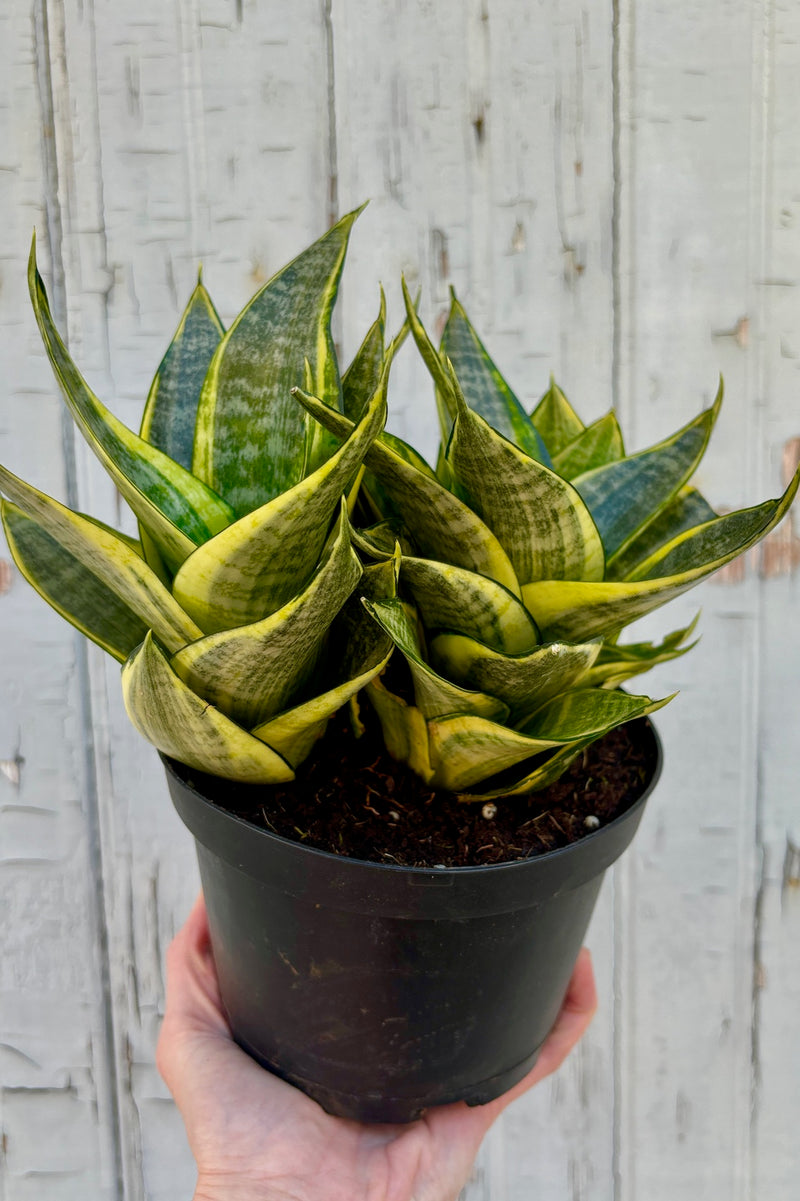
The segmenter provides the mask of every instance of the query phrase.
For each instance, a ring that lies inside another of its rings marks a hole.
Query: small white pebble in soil
[[[400,816],[398,812],[394,810],[390,810],[388,814],[391,820],[395,822],[399,821]]]
[[[482,815],[485,819],[490,820],[494,819],[497,813],[497,807],[494,803],[488,802],[482,808]]]
[[[594,815],[588,815],[584,821],[585,828],[589,830],[597,830],[600,826],[600,819]]]

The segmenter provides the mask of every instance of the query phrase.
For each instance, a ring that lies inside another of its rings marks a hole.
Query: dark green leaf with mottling
[[[451,362],[462,390],[472,410],[480,415],[493,428],[535,460],[550,465],[550,455],[531,420],[505,380],[469,321],[463,308],[451,288],[451,306],[441,343],[441,355]]]
[[[354,212],[341,219],[331,230],[270,279],[242,311],[217,348],[204,384],[199,404],[192,470],[226,499],[240,517],[300,483],[304,470],[316,469],[316,454],[308,454],[306,446],[306,422],[291,395],[291,389],[303,383],[305,359],[311,362],[315,392],[329,405],[342,409],[341,387],[330,328],[330,319],[352,224],[359,212]]]
[[[191,472],[197,411],[202,386],[213,355],[224,333],[224,328],[208,293],[198,275],[198,281],[181,319],[177,330],[161,362],[151,385],[140,429],[141,437],[167,454]]]

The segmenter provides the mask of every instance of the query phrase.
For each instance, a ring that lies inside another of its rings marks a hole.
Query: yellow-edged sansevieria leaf
[[[470,408],[460,387],[455,385],[457,411],[447,451],[447,460],[451,475],[463,499],[479,514],[507,551],[521,585],[540,579],[603,579],[604,549],[596,524],[578,491],[545,465],[534,460],[490,427],[488,423]]]
[[[240,782],[265,784],[287,782],[294,778],[294,771],[279,754],[262,741],[254,737],[192,691],[173,671],[165,654],[149,632],[144,641],[123,666],[122,677],[123,696],[128,714],[136,729],[160,751],[196,769]]]
[[[42,531],[59,544],[66,556],[73,559],[94,576],[150,628],[169,651],[174,652],[195,639],[202,633],[131,544],[130,540],[91,519],[73,511],[0,467],[0,491],[18,506],[24,515],[36,523]],[[47,591],[58,588],[55,570],[48,580]],[[69,610],[69,589],[61,602],[65,610]],[[29,580],[39,587],[31,574]]]
[[[32,251],[29,273],[31,297],[44,344],[74,419],[139,522],[138,541],[68,508],[0,467],[2,519],[12,556],[21,573],[58,612],[121,663],[125,703],[135,727],[160,750],[192,768],[243,783],[287,785],[309,757],[334,716],[346,706],[355,736],[373,738],[379,725],[385,749],[435,788],[475,801],[528,794],[548,786],[595,740],[622,723],[645,717],[668,702],[621,691],[621,685],[691,650],[695,622],[653,642],[624,642],[625,626],[692,587],[766,537],[786,514],[800,485],[800,468],[781,497],[720,517],[693,483],[723,397],[671,437],[629,456],[615,412],[585,424],[554,380],[529,416],[452,291],[439,348],[433,345],[403,280],[403,326],[387,344],[385,298],[345,373],[340,374],[330,322],[355,213],[348,214],[266,283],[226,331],[199,276],[152,383],[138,436],[123,425],[87,386],[55,327]],[[429,373],[442,436],[440,447],[422,451],[386,428],[391,363],[409,334]]]
[[[305,685],[321,655],[323,642],[337,613],[357,585],[362,573],[361,563],[351,547],[346,509],[343,501],[335,534],[309,584],[286,604],[261,621],[211,634],[182,649],[170,659],[173,670],[197,693],[241,725],[250,729],[286,708],[291,697]]]
[[[178,572],[174,582],[174,593],[206,633],[213,633],[254,622],[274,612],[304,586],[317,562],[340,500],[382,426],[386,417],[385,377],[359,424],[348,429],[351,435],[317,471],[271,501],[243,517],[194,552]]]
[[[164,452],[191,472],[197,409],[204,380],[215,351],[224,333],[222,323],[199,273],[197,284],[184,311],[177,330],[155,374],[146,403],[140,430],[141,437]]]
[[[129,602],[113,590],[83,562],[41,526],[10,501],[2,500],[0,504],[3,525],[11,554],[21,573],[50,605],[74,626],[120,662],[124,662],[131,652],[145,637],[148,627]],[[114,531],[108,531],[115,538],[120,537]]]
[[[440,355],[451,363],[464,393],[469,396],[471,409],[532,459],[549,465],[550,457],[544,443],[531,419],[501,374],[470,322],[453,289],[451,289],[451,307],[441,340]]]
[[[376,441],[366,453],[365,460],[370,470],[380,481],[391,498],[393,516],[401,532],[406,532],[421,553],[487,575],[518,595],[519,583],[508,555],[492,532],[474,511],[440,485],[436,479],[409,463],[386,444]],[[315,418],[340,437],[347,437],[353,425],[342,415],[333,412],[312,398],[301,397],[302,403]]]
[[[486,576],[453,565],[403,554],[400,561],[400,569],[404,583],[418,609],[425,628],[430,631],[453,631],[469,635],[506,654],[520,654],[530,650],[540,641],[536,625],[526,608],[511,591]]]
[[[124,426],[91,391],[72,360],[53,322],[44,285],[36,266],[34,239],[29,260],[29,287],[34,310],[47,353],[65,399],[80,430],[169,565],[176,569],[195,547],[229,524],[234,515],[232,509],[216,494],[177,462]]]
[[[509,714],[509,707],[499,698],[474,690],[466,689],[437,674],[425,659],[417,631],[417,616],[412,608],[398,599],[370,602],[365,599],[364,606],[390,637],[407,661],[413,681],[416,705],[427,719],[457,712],[505,721]]]
[[[218,346],[205,379],[198,410],[192,471],[229,502],[240,518],[299,484],[308,460],[306,441],[309,434],[303,414],[291,397],[291,389],[303,383],[306,360],[311,364],[314,391],[326,403],[342,409],[341,386],[330,327],[330,320],[352,225],[360,209],[342,218],[331,230],[276,274],[262,288],[239,315]],[[320,467],[319,454],[312,455],[311,471]]]

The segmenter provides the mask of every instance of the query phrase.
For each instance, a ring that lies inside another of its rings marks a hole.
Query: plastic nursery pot
[[[332,1114],[364,1121],[408,1123],[429,1107],[459,1100],[477,1106],[501,1095],[529,1071],[560,1008],[606,870],[631,842],[661,768],[661,745],[650,722],[637,722],[651,768],[638,799],[618,818],[567,847],[524,860],[482,867],[405,868],[342,857],[293,842],[245,822],[206,798],[245,787],[200,774],[163,756],[173,803],[195,838],[222,998],[236,1041],[259,1062],[306,1092]]]

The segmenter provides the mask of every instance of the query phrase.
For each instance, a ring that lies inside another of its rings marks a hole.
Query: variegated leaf
[[[315,470],[320,464],[306,450],[306,422],[289,391],[304,380],[304,359],[310,358],[315,390],[326,403],[341,409],[341,386],[329,324],[351,229],[360,209],[342,218],[333,228],[269,280],[242,311],[217,348],[204,384],[198,411],[192,470],[228,501],[240,517],[297,486],[307,465]]]
[[[416,706],[409,704],[389,690],[379,678],[375,678],[367,686],[365,691],[380,720],[385,746],[390,755],[397,760],[406,763],[426,782],[430,782],[433,774],[429,753],[427,728],[424,716]]]
[[[252,733],[272,746],[295,767],[305,759],[324,732],[330,717],[349,702],[353,702],[358,692],[384,670],[394,650],[393,642],[365,612],[355,594],[345,604],[337,615],[330,631],[326,670],[314,676],[314,684],[320,688],[320,693],[255,728]],[[363,577],[358,592],[362,590],[364,583]]]
[[[604,644],[594,665],[587,677],[586,683],[591,686],[616,687],[627,679],[660,663],[679,657],[696,645],[696,641],[685,645],[697,627],[700,615],[699,611],[688,626],[672,632],[657,644],[650,641],[623,644],[614,642]]]
[[[331,622],[361,577],[361,564],[350,545],[346,510],[343,503],[335,534],[312,581],[301,593],[268,617],[258,622],[209,635],[184,648],[171,658],[171,667],[188,686],[240,725],[250,729],[287,707],[314,670]]]
[[[469,635],[505,654],[520,654],[531,650],[540,641],[535,623],[524,607],[510,591],[487,577],[451,565],[405,555],[401,559],[400,568],[403,581],[411,593],[428,631],[447,630]]]
[[[532,421],[503,377],[470,322],[452,287],[451,306],[442,337],[440,350],[442,357],[449,360],[472,410],[477,413],[494,429],[535,460],[550,465],[550,456]]]
[[[362,343],[342,377],[343,413],[354,422],[358,422],[377,388],[383,370],[386,309],[385,294],[381,286],[379,315],[368,331]],[[313,384],[305,386],[306,391],[313,392]]]
[[[128,539],[95,521],[70,510],[0,466],[0,490],[46,533],[131,609],[147,627],[153,629],[161,642],[173,652],[200,636],[202,632],[182,609]]]
[[[800,485],[800,468],[783,495],[762,505],[718,518],[695,530],[686,531],[641,566],[642,571],[663,573],[643,579],[620,582],[541,581],[523,587],[523,599],[544,635],[553,639],[580,640],[616,631],[689,589],[762,540],[783,519]],[[672,574],[665,574],[673,567],[679,568]]]
[[[431,662],[446,676],[465,686],[491,694],[505,702],[514,716],[514,724],[533,709],[559,693],[574,687],[582,681],[597,659],[602,645],[598,642],[581,644],[549,643],[523,655],[504,655],[476,640],[459,634],[439,634],[430,643]]]
[[[536,757],[532,762],[537,766],[531,767],[531,761],[525,761],[519,766],[490,777],[467,790],[459,793],[459,800],[466,802],[485,802],[489,800],[515,796],[525,796],[544,789],[555,783],[580,754],[595,740],[591,736],[556,750],[543,757]]]
[[[624,457],[624,446],[621,430],[615,413],[610,411],[585,429],[553,459],[553,469],[565,479],[572,481],[580,475],[596,468],[618,461]]]
[[[401,537],[406,532],[421,553],[477,572],[498,581],[515,594],[519,596],[519,584],[508,556],[494,535],[475,513],[426,473],[409,464],[387,445],[376,440],[366,454],[366,465],[384,487],[393,504],[391,519]],[[301,402],[315,418],[340,437],[347,437],[353,426],[343,415],[337,414],[313,398],[300,396]]]
[[[612,691],[596,688],[576,688],[550,699],[530,717],[522,728],[531,737],[550,740],[554,743],[567,744],[587,737],[598,738],[617,726],[633,719],[651,714],[666,705],[676,694],[657,701],[645,696],[636,696],[620,691]]]
[[[625,722],[652,713],[665,705],[672,697],[658,701],[600,689],[576,689],[549,701],[530,719],[523,730],[515,731],[478,718],[458,717],[428,722],[431,762],[434,772],[431,783],[460,793],[473,788],[483,780],[551,748],[585,745]]]
[[[694,487],[687,485],[661,510],[654,517],[614,559],[607,572],[607,579],[624,580],[649,556],[684,531],[714,520],[718,516],[701,494]]]
[[[173,671],[163,651],[149,632],[144,641],[122,668],[122,687],[126,710],[135,728],[159,750],[192,768],[238,782],[268,784],[292,781],[294,774],[288,763],[270,747],[241,728],[186,686]]]
[[[28,517],[13,503],[3,500],[0,504],[2,520],[11,554],[21,573],[50,606],[73,625],[122,663],[146,635],[148,627],[129,604],[112,590],[75,556],[64,548],[35,521]]]
[[[461,688],[436,673],[424,659],[416,627],[416,613],[400,600],[370,602],[365,600],[365,608],[391,638],[406,659],[414,684],[415,703],[426,719],[454,713],[473,714],[502,722],[509,717],[509,707],[499,700],[479,691]]]
[[[552,458],[562,452],[583,433],[584,425],[551,375],[550,386],[531,415],[531,420]]]
[[[754,545],[777,523],[776,510],[780,502],[772,500],[750,508],[717,517],[700,526],[685,530],[656,550],[627,576],[630,582],[654,580],[701,571],[712,558],[727,561]],[[795,491],[800,474],[796,474],[793,486]]]
[[[646,526],[675,496],[693,474],[705,451],[722,402],[722,382],[713,405],[671,437],[644,451],[586,473],[576,478],[574,484],[595,520],[605,548],[608,572],[613,571],[614,558],[621,553],[642,527]]]
[[[207,634],[258,621],[274,612],[305,585],[318,560],[339,502],[371,443],[382,427],[386,414],[386,368],[380,386],[361,422],[355,427],[348,423],[352,435],[321,468],[285,493],[240,519],[196,551],[178,572],[173,585],[174,593]],[[321,401],[319,407],[330,412]]]
[[[510,728],[480,717],[470,716],[450,716],[428,722],[427,727],[432,774],[429,780],[433,787],[458,792],[470,789],[489,777],[549,749],[554,743],[547,740],[533,739]]]
[[[197,409],[204,379],[214,353],[224,333],[224,328],[199,273],[197,284],[182,316],[176,332],[159,366],[151,386],[143,416],[140,432],[141,437],[167,454],[186,469],[191,471]]]
[[[571,485],[542,464],[536,462],[496,432],[478,415],[472,412],[456,386],[457,414],[447,451],[447,461],[458,488],[505,548],[522,585],[536,579],[603,579],[604,564],[603,549],[597,529],[581,497]]]
[[[447,443],[456,411],[456,402],[451,375],[448,371],[442,358],[431,341],[416,311],[416,306],[412,300],[404,278],[401,282],[407,317],[412,335],[422,358],[430,373],[434,382],[436,402],[440,425],[442,442]]]
[[[165,560],[173,568],[177,568],[197,545],[228,525],[233,516],[232,511],[222,499],[167,455],[131,431],[108,410],[89,388],[71,358],[52,320],[45,288],[36,266],[34,240],[29,261],[29,287],[36,318],[48,356],[69,408],[84,437],[140,521],[152,536]]]

